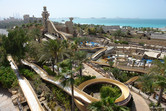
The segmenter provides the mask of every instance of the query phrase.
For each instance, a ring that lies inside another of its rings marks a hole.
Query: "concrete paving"
[[[18,111],[18,110],[14,105],[12,102],[11,95],[6,89],[0,88],[0,111]]]
[[[95,76],[98,78],[102,78],[103,76],[99,73],[89,66],[85,64],[82,65],[84,65],[83,74],[83,75],[87,75],[88,77],[88,75]]]
[[[136,111],[150,111],[149,107],[145,100],[139,95],[131,91],[131,93],[133,97],[135,103],[135,107]]]

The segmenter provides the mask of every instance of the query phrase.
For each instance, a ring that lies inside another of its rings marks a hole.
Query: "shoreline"
[[[73,21],[73,23],[80,24],[96,25],[113,26],[118,26],[122,27],[125,26],[129,27],[127,26],[134,28],[143,28],[141,27],[146,28],[166,28],[166,19],[122,19],[116,18],[118,19],[114,19],[110,18],[112,19],[106,18],[107,19],[97,18],[75,18]],[[50,20],[54,21],[55,22],[64,23],[65,21],[69,21],[69,18],[51,18]]]

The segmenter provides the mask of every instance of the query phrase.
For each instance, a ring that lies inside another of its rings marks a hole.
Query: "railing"
[[[127,104],[131,99],[131,93],[126,99],[120,102],[114,103],[117,105],[123,106]]]
[[[128,85],[129,88],[133,91],[141,96],[145,99],[150,101],[154,103],[157,103],[157,100],[154,99],[141,91],[141,90],[136,88],[131,85]],[[161,103],[162,108],[166,109],[166,106],[165,105]],[[166,110],[165,109],[165,111],[166,111]]]

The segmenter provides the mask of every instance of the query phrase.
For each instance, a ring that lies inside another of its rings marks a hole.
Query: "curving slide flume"
[[[35,64],[29,62],[25,60],[21,60],[23,64],[28,66],[32,68],[36,73],[40,75],[42,79],[53,84],[62,89],[67,93],[70,95],[71,95],[71,87],[66,86],[66,87],[63,86],[60,81],[55,81],[49,77],[49,75],[41,68]],[[74,94],[75,98],[82,102],[86,104],[88,104],[94,101],[99,101],[95,98],[94,98],[82,91],[81,91],[75,87],[74,88]]]
[[[93,62],[94,61],[100,58],[107,49],[105,46],[104,48],[100,50],[93,54],[91,58],[92,58]]]
[[[99,100],[91,96],[84,92],[83,93],[83,89],[89,85],[99,83],[108,83],[113,84],[117,86],[121,89],[122,95],[118,98],[116,99],[115,103],[118,105],[124,105],[128,103],[131,97],[130,91],[126,85],[118,81],[105,78],[102,78],[98,79],[93,79],[85,82],[81,84],[78,88],[74,87],[74,92],[75,102],[78,108],[82,111],[86,111],[86,106],[91,103],[96,101],[100,101]],[[29,62],[25,60],[22,60],[22,62],[23,64],[28,66],[32,68],[36,73],[40,75],[42,79],[53,84],[62,89],[67,93],[70,95],[71,95],[71,88],[67,86],[65,87],[64,88],[60,81],[56,81],[52,80],[44,70],[35,64]]]
[[[139,76],[136,76],[129,79],[129,80],[124,83],[126,84],[130,84],[134,82],[139,79]]]
[[[56,29],[55,24],[54,26],[53,22],[48,19],[47,21],[49,25],[50,24],[53,30],[54,31],[60,35],[64,40],[67,40],[66,36],[62,33]],[[49,28],[49,27],[48,26],[48,28]]]
[[[19,73],[18,68],[11,56],[8,56],[7,58],[10,63],[11,67],[14,71],[18,79],[19,85],[20,86],[22,91],[24,95],[31,110],[32,111],[44,111],[44,110],[41,105],[39,101],[35,92],[28,81],[25,77],[21,77]]]

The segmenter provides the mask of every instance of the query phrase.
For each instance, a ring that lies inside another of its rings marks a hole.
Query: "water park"
[[[118,34],[112,35],[109,33],[102,32],[102,28],[96,26],[99,31],[94,33],[94,28],[90,26],[88,30],[88,36],[86,30],[83,30],[71,21],[74,19],[72,18],[64,24],[52,22],[49,18],[49,14],[45,6],[43,7],[42,18],[42,24],[38,23],[34,24],[26,24],[15,28],[10,31],[7,38],[4,34],[2,37],[2,43],[0,39],[0,51],[4,52],[1,58],[2,67],[0,67],[0,78],[5,81],[9,75],[12,79],[9,84],[8,82],[0,82],[5,88],[9,88],[11,93],[13,94],[12,99],[13,104],[21,111],[27,110],[36,111],[60,111],[64,110],[81,111],[142,111],[159,110],[164,111],[166,107],[166,92],[165,88],[166,80],[164,75],[166,66],[166,46],[155,46],[143,43],[136,43],[129,41],[125,38],[121,39]],[[0,103],[0,109],[3,104]],[[7,77],[2,75],[7,74]],[[7,73],[11,71],[10,75]]]

